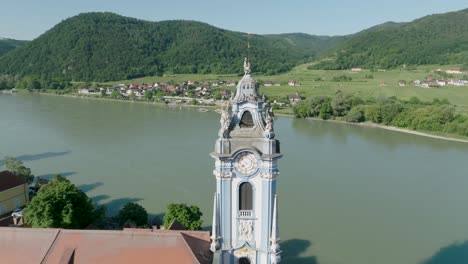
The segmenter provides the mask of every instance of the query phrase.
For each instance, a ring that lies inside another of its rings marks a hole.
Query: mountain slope
[[[35,75],[44,78],[57,78],[86,81],[98,81],[117,80],[164,73],[239,73],[242,69],[243,57],[247,56],[247,34],[220,29],[203,23],[191,21],[173,21],[151,22],[125,17],[110,13],[87,13],[66,19],[36,39],[0,58],[0,73],[7,74]],[[310,58],[311,54],[285,40],[272,41],[269,37],[258,35],[251,36],[252,47],[250,53],[253,63],[254,71],[271,74],[286,71],[295,65]]]
[[[0,38],[0,56],[1,56],[18,47],[23,45],[29,41],[27,41],[17,40],[4,38]]]
[[[358,66],[363,67],[373,67],[390,68],[405,64],[459,64],[468,62],[468,9],[460,11],[427,16],[413,21],[409,23],[392,24],[372,30],[372,28],[355,35],[336,48],[335,61],[330,61],[319,63],[315,66],[317,68],[334,69],[345,69]]]
[[[284,41],[296,48],[303,51],[316,57],[323,53],[324,53],[333,48],[338,44],[346,40],[350,36],[332,36],[334,37],[327,36],[323,36],[311,35],[303,33],[287,33],[283,34],[276,34],[264,35],[269,38],[275,41]]]

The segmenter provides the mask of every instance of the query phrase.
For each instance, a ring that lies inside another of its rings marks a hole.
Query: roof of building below
[[[5,190],[10,189],[17,186],[25,184],[26,182],[25,180],[17,176],[11,172],[6,170],[0,172],[0,192],[4,191]]]
[[[212,262],[212,254],[209,248],[209,231],[186,231],[164,230],[138,229],[110,230],[77,230],[22,228],[0,228],[1,237],[0,242],[0,256],[2,263],[79,263],[111,263],[115,264],[124,263],[196,263],[207,264]]]

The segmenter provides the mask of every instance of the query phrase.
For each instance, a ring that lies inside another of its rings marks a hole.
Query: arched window
[[[252,185],[247,182],[243,182],[239,187],[239,210],[253,210],[253,192]]]
[[[250,264],[250,259],[246,257],[241,257],[239,260],[239,264]]]
[[[241,128],[249,128],[254,126],[254,124],[252,116],[250,112],[251,111],[245,111],[242,116],[241,119],[240,124],[239,124]]]

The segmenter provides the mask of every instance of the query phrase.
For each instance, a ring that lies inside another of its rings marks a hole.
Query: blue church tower
[[[272,109],[258,93],[258,84],[251,75],[250,63],[246,57],[244,64],[244,76],[238,83],[236,93],[231,99],[228,107],[221,112],[221,126],[212,156],[215,160],[215,168],[213,172],[216,179],[216,191],[214,197],[211,249],[214,253],[214,263],[265,264],[276,264],[281,260],[279,243],[276,185],[278,175],[277,162],[281,158],[279,141],[275,139]]]

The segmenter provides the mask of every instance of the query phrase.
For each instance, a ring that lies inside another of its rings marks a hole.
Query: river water
[[[281,142],[284,158],[278,162],[281,174],[278,179],[279,221],[284,263],[355,264],[453,263],[468,254],[468,144],[429,138],[372,128],[282,117],[278,117],[275,123],[276,136]],[[195,109],[39,95],[0,95],[0,157],[10,155],[18,157],[38,176],[48,176],[59,173],[71,180],[98,203],[106,205],[110,214],[114,214],[120,206],[130,201],[138,202],[154,215],[164,213],[166,204],[173,202],[184,202],[198,205],[204,214],[205,228],[210,227],[215,179],[211,172],[215,163],[209,155],[213,148],[219,126],[219,114],[212,112],[201,113]]]

